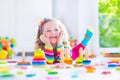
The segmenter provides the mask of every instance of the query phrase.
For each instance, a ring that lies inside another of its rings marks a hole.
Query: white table
[[[98,64],[106,64],[103,66],[94,66],[96,69],[94,73],[88,73],[86,72],[86,68],[82,67],[77,68],[73,67],[68,69],[65,68],[61,69],[53,69],[51,70],[56,71],[59,73],[55,75],[49,75],[47,71],[46,70],[46,69],[38,67],[33,67],[32,65],[28,66],[27,65],[27,69],[22,69],[19,67],[17,67],[17,63],[10,63],[4,64],[0,64],[0,68],[2,66],[9,68],[10,68],[10,73],[14,75],[13,77],[7,78],[1,78],[0,76],[0,80],[120,80],[120,71],[116,71],[115,68],[108,68],[107,66],[107,62],[112,58],[104,58],[101,56],[102,57],[98,57],[94,59],[91,59],[92,62],[91,65]],[[112,74],[103,75],[102,72],[104,71],[110,71],[111,73]],[[11,60],[14,60],[21,61],[21,57],[16,57]],[[30,61],[30,62],[32,61],[32,57],[26,57],[26,61]],[[27,74],[35,74],[35,76],[31,77],[26,77]],[[24,73],[21,75],[20,75],[16,73],[20,71]],[[55,66],[53,65],[47,65],[48,69],[47,67],[48,70],[51,66]],[[23,68],[25,68],[24,66]],[[1,76],[1,72],[0,74]]]

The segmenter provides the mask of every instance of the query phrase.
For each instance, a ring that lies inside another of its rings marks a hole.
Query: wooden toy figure
[[[86,47],[85,52],[85,60],[83,60],[82,64],[86,64],[84,65],[88,64],[87,65],[91,63],[91,60],[87,59],[89,58],[88,49]]]
[[[17,65],[25,66],[26,65],[30,65],[30,62],[27,62],[25,59],[25,51],[23,49],[22,56],[22,61],[17,63]]]
[[[68,64],[72,64],[73,60],[70,56],[69,53],[69,51],[66,47],[65,51],[65,55],[64,62]]]
[[[83,51],[81,47],[79,50],[79,56],[76,60],[76,64],[81,64],[83,61],[84,60],[86,59],[83,57],[82,51]]]

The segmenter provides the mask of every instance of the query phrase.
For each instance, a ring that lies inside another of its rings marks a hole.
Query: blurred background
[[[94,53],[98,54],[102,51],[120,51],[120,25],[119,26],[120,20],[120,14],[119,16],[120,8],[120,1],[118,0],[71,0],[0,0],[0,36],[4,36],[13,37],[16,41],[17,42],[17,46],[15,47],[15,51],[18,52],[22,50],[23,49],[26,51],[34,51],[34,44],[37,32],[38,26],[38,24],[37,24],[40,20],[41,17],[52,18],[56,18],[61,20],[65,25],[69,34],[70,35],[74,37],[74,38],[78,40],[78,44],[82,40],[86,31],[87,27],[91,26],[94,30],[94,35],[87,47],[88,47],[90,53]]]

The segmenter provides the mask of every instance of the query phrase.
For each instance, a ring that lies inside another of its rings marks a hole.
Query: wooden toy
[[[91,60],[83,60],[82,64],[87,65],[91,63]]]
[[[106,52],[103,52],[103,56],[106,57],[120,57],[120,52],[108,52],[110,53]]]
[[[82,48],[80,48],[79,51],[79,56],[76,60],[76,64],[81,64],[83,61],[84,60],[86,59],[84,58],[82,52]]]
[[[120,67],[118,67],[117,66],[116,71],[120,71]]]
[[[64,63],[68,64],[72,64],[73,60],[69,55],[69,53],[68,49],[63,50],[65,51],[64,54],[65,54]]]
[[[46,65],[46,61],[44,51],[43,51],[39,49],[40,50],[36,50],[34,53],[33,62],[32,60],[32,65],[37,66]]]
[[[59,74],[57,73],[59,72],[55,71],[51,70],[53,71],[48,71],[48,74],[54,75],[52,74]]]
[[[64,58],[64,62],[68,64],[72,64],[73,59],[69,57],[70,58]]]
[[[93,73],[96,69],[97,68],[91,67],[90,68],[86,68],[87,73]]]
[[[76,46],[78,41],[77,40],[72,37],[74,36],[70,36],[69,39],[70,44],[71,48],[75,47]]]
[[[16,73],[19,75],[23,75],[25,73],[22,71],[17,71]]]
[[[74,67],[83,67],[83,64],[73,64]]]
[[[96,58],[96,54],[92,54],[94,53],[90,54],[89,53],[89,58]]]
[[[85,60],[83,60],[82,64],[87,65],[91,63],[91,60],[88,60],[89,56],[87,47],[85,50]]]
[[[6,64],[8,62],[4,61],[0,61],[0,64]]]
[[[113,58],[112,57],[111,62],[120,62],[120,58]]]
[[[32,73],[30,74],[26,74],[26,77],[35,77],[37,75]]]
[[[112,73],[109,71],[103,71],[102,74],[105,75],[110,75]]]
[[[17,65],[23,66],[30,65],[30,62],[27,62],[25,59],[25,51],[23,49],[22,56],[22,61],[17,63]]]
[[[60,55],[60,63],[64,63],[64,59],[65,51],[66,50],[62,49]]]
[[[0,77],[3,78],[9,78],[14,77],[14,75],[10,73],[5,73],[7,74],[2,74]]]
[[[113,63],[109,63],[108,66],[108,67],[112,68],[117,67],[117,64]]]
[[[7,63],[17,63],[17,61],[13,60],[8,60]]]

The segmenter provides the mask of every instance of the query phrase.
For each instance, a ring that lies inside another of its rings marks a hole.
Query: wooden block
[[[108,53],[104,53],[103,56],[106,57],[120,57],[120,54],[114,54]]]

